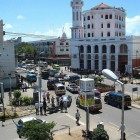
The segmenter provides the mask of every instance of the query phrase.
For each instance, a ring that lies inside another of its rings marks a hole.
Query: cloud
[[[14,27],[10,24],[5,24],[4,27],[4,29],[10,29]]]
[[[71,36],[71,29],[69,29],[73,26],[72,25],[71,23],[65,23],[64,26],[57,28],[53,30],[51,28],[47,33],[46,31],[46,35],[47,35],[51,36],[49,35],[54,36],[61,37],[64,30],[65,34],[66,32],[67,38],[70,38]]]
[[[126,35],[136,35],[136,36],[140,35],[140,25],[139,27],[140,23],[140,15],[130,18],[126,17]]]
[[[17,20],[23,20],[25,18],[21,15],[19,15],[15,18],[17,18]]]

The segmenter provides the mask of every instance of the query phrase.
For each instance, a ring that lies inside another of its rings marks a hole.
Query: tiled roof
[[[101,9],[112,9],[112,7],[107,5],[103,3],[100,4],[90,9],[96,10]]]

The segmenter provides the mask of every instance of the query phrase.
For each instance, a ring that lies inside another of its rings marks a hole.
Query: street
[[[102,105],[103,107],[101,111],[97,113],[91,114],[90,115],[90,129],[93,130],[93,128],[96,128],[97,124],[102,121],[104,122],[104,126],[110,137],[110,140],[119,140],[121,131],[119,131],[121,124],[121,109],[116,108],[111,106],[104,103],[104,98],[102,95]],[[38,116],[36,117],[44,119],[50,122],[54,121],[56,124],[53,131],[55,133],[61,130],[65,130],[68,132],[70,126],[70,129],[77,127],[76,123],[75,114],[77,109],[76,104],[76,100],[77,94],[73,94],[68,91],[65,93],[68,94],[72,96],[72,104],[70,108],[68,108],[68,113],[61,113],[60,111],[56,113],[50,114],[47,113],[47,116]],[[135,108],[130,108],[127,110],[125,110],[125,128],[126,136],[128,140],[139,140],[140,138],[140,120],[139,118],[140,114],[140,110]],[[18,136],[16,133],[16,127],[12,120],[7,120],[4,127],[0,127],[1,134],[0,137],[1,140],[18,140]],[[86,113],[83,109],[79,109],[81,115],[80,122],[81,126],[85,131],[86,127]],[[47,90],[47,80],[42,80],[42,89]],[[131,91],[132,86],[131,84],[126,86],[125,85],[127,92]],[[28,91],[29,92],[24,92],[24,95],[33,96],[33,93]],[[53,89],[50,93],[51,96],[55,96]],[[20,119],[16,118],[18,119],[14,119],[16,122]],[[109,83],[108,79],[105,82]],[[30,115],[33,116],[37,116],[34,114]],[[69,82],[65,83],[68,84],[68,83]],[[81,134],[82,136],[82,131]]]

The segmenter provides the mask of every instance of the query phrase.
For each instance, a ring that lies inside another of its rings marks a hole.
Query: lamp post
[[[9,83],[10,81],[9,86],[9,90],[10,88],[9,95],[9,101],[11,98],[11,91],[12,93],[11,86],[11,73],[7,74],[9,75]]]
[[[121,85],[122,89],[122,95],[123,93],[122,100],[122,108],[121,123],[121,140],[124,140],[124,136],[125,132],[124,134],[125,129],[124,122],[124,83],[123,83],[119,80],[118,79],[118,78],[111,70],[107,69],[103,69],[102,72],[103,75],[109,79],[115,82],[117,82]]]

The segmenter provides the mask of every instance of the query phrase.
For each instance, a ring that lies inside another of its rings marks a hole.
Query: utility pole
[[[0,87],[1,91],[0,90],[1,96],[1,101],[3,105],[3,114],[2,127],[4,127],[3,122],[5,122],[5,111],[4,100],[4,96],[3,83],[0,83]]]

